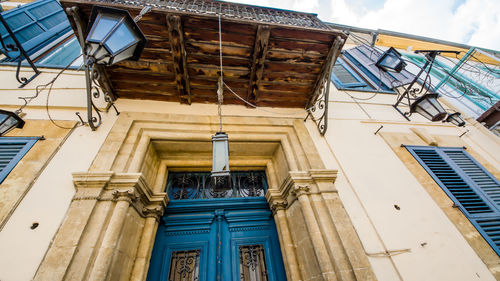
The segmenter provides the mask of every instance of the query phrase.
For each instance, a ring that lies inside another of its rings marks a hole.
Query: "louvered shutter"
[[[47,41],[50,41],[71,30],[70,24],[64,11],[57,0],[39,0],[2,13],[2,15],[12,31],[25,50],[30,55],[34,52],[40,49],[40,45],[47,45]],[[6,44],[14,44],[14,42],[4,26],[0,22],[0,34]],[[20,52],[12,51],[7,53],[10,58],[14,59],[18,57]]]
[[[0,184],[7,176],[16,165],[35,143],[39,138],[15,138],[5,137],[0,139]]]
[[[399,86],[409,84],[414,79],[414,75],[404,69],[400,73],[390,72],[385,72],[376,66],[377,61],[382,54],[381,52],[370,46],[366,45],[361,45],[347,50],[343,52],[343,58],[349,61],[351,65],[357,69],[365,79],[372,81],[375,87],[375,90],[380,90],[387,91]]]
[[[500,254],[500,182],[474,159],[462,148],[425,147],[419,146],[405,146],[408,150],[449,196],[478,230],[485,239],[492,247],[499,256]]]

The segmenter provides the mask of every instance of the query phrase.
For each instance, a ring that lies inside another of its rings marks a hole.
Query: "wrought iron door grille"
[[[200,250],[198,248],[197,250],[183,251],[178,251],[172,252],[170,268],[169,277],[168,281],[198,281],[199,279]]]
[[[260,244],[257,245],[249,245],[239,246],[239,253],[240,275],[240,281],[268,281],[268,274],[265,259],[264,246]]]
[[[167,181],[167,190],[171,200],[205,199],[222,198],[260,197],[264,196],[267,189],[267,183],[264,171],[252,171],[248,172],[232,172],[230,177],[226,178],[225,182],[218,182],[215,188],[209,172],[170,172]]]

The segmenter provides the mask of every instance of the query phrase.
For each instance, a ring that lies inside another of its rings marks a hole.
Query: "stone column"
[[[164,206],[148,206],[143,209],[143,212],[146,217],[145,223],[140,243],[138,247],[138,250],[130,280],[133,281],[142,281],[146,279],[149,262],[155,239],[156,232],[158,227],[159,221],[163,214],[164,210]]]
[[[98,281],[105,280],[107,273],[111,263],[114,251],[117,245],[120,233],[131,202],[137,200],[137,196],[132,188],[124,191],[116,190],[112,193],[114,198],[117,202],[107,228],[100,248],[98,252],[91,272],[88,280],[93,280]]]
[[[285,211],[288,204],[281,196],[280,192],[274,189],[269,189],[266,197],[270,205],[270,207],[273,212],[278,234],[280,241],[281,250],[284,264],[286,270],[287,280],[293,281],[297,281],[302,280],[295,252],[295,248],[288,224]]]
[[[324,280],[338,280],[335,272],[335,268],[331,261],[319,226],[317,221],[308,196],[309,190],[309,185],[299,185],[297,184],[293,186],[292,193],[298,198],[304,218],[313,246]]]

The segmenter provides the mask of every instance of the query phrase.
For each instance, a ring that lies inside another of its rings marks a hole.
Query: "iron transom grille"
[[[264,171],[248,171],[246,172],[231,172],[231,177],[219,179],[215,188],[209,172],[169,172],[167,183],[167,191],[171,200],[203,199],[224,198],[259,197],[264,196],[267,189],[267,183]]]

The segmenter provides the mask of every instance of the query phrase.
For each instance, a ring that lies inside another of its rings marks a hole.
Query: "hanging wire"
[[[20,106],[21,107],[14,112],[19,115],[22,111],[30,102],[38,97],[40,93],[50,86],[58,79],[61,74],[65,71],[78,59],[83,55],[81,54],[80,54],[62,69],[58,72],[54,78],[46,84],[38,85],[35,88],[35,95],[31,96],[19,97],[17,98],[25,102]]]
[[[220,73],[218,81],[218,87],[217,91],[218,101],[218,111],[220,126],[220,132],[222,132],[223,131],[222,126],[222,110],[224,82],[223,79],[223,73],[222,52],[222,47],[221,26],[221,16],[219,12],[218,18],[219,22],[218,21],[219,33],[219,40],[220,60]]]

